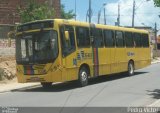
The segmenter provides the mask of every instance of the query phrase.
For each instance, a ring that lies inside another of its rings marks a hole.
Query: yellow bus
[[[127,72],[128,76],[134,75],[134,70],[138,69],[143,68],[151,64],[151,54],[149,42],[149,36],[148,32],[144,30],[140,30],[132,28],[127,28],[114,26],[94,24],[70,20],[56,19],[50,20],[43,20],[22,24],[17,27],[16,40],[16,58],[17,66],[16,66],[18,81],[19,83],[36,82],[40,82],[43,87],[47,87],[51,86],[53,82],[62,82],[69,81],[78,80],[80,86],[86,86],[88,83],[88,79],[91,78],[123,72]]]

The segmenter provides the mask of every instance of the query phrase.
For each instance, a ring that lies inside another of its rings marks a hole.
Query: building
[[[17,12],[18,5],[19,6],[24,7],[25,5],[28,1],[29,0],[0,0],[0,24],[7,24],[7,25],[9,24],[14,25],[12,24],[18,23],[20,22],[20,18]],[[43,2],[48,1],[50,5],[54,7],[55,11],[55,18],[59,18],[61,17],[60,14],[60,0],[35,0],[40,3],[45,3]]]
[[[16,22],[17,23],[20,23],[20,18],[17,12],[17,8],[20,6],[21,7],[25,7],[26,3],[27,5],[28,0],[0,0],[0,48],[6,48],[8,45],[8,39],[7,35],[9,31],[13,31],[15,27]],[[60,9],[61,7],[60,0],[34,0],[38,2],[38,3],[42,3],[42,4],[46,1],[48,1],[50,7],[53,7],[55,10],[55,18],[61,18]],[[13,44],[12,43],[12,47],[15,47],[15,42],[16,41],[12,40]]]

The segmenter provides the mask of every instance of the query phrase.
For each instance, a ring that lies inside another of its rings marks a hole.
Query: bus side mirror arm
[[[68,42],[69,38],[69,32],[67,31],[65,31],[65,38]]]

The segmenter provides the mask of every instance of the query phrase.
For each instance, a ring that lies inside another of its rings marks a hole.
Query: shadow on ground
[[[152,95],[152,98],[156,99],[160,99],[160,89],[156,89],[152,91],[147,90],[149,91],[146,92],[148,92],[151,97]]]
[[[40,86],[33,87],[25,89],[12,90],[12,92],[60,92],[68,90],[72,90],[78,88],[80,88],[77,83],[77,81],[72,81],[74,82],[68,82],[56,84],[54,84],[51,88],[45,89]],[[103,76],[95,78],[89,80],[89,82],[88,86],[102,83],[106,82],[115,81],[113,80],[123,79],[129,77],[127,74],[123,73],[119,74],[116,74],[108,76]],[[149,72],[135,72],[135,75],[134,76],[130,76],[132,77],[148,73]]]

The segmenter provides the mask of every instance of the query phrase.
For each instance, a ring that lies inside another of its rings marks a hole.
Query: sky
[[[118,8],[118,2],[120,5],[120,14],[121,12],[120,21],[120,25],[123,26],[131,26],[132,24],[132,14],[133,0],[92,0],[92,23],[97,23],[98,19],[98,12],[101,8],[101,16],[100,23],[104,24],[103,8],[103,4],[106,3],[107,5],[105,6],[106,12],[106,18],[107,24],[111,25],[115,25],[116,20],[117,22]],[[154,27],[156,21],[158,29],[160,29],[160,19],[158,15],[160,15],[160,8],[158,8],[154,7],[154,3],[153,0],[134,0],[136,1],[135,14],[135,26],[149,26]],[[77,10],[76,15],[77,13],[77,20],[82,21],[86,21],[86,15],[88,8],[89,4],[89,0],[76,0],[77,4]],[[74,10],[75,13],[75,0],[61,0],[61,3],[65,5],[65,11]],[[160,30],[159,33],[157,34],[160,34]]]

